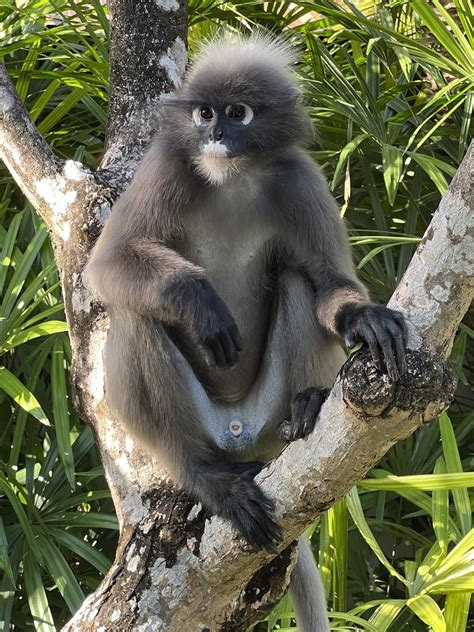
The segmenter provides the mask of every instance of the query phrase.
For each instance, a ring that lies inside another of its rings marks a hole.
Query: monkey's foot
[[[290,418],[283,421],[277,428],[277,433],[280,439],[288,442],[303,438],[307,438],[314,428],[321,407],[329,393],[329,389],[309,388],[302,392],[296,395],[291,405],[291,414]]]
[[[263,464],[258,462],[231,463],[227,462],[204,465],[194,479],[195,488],[194,493],[198,492],[198,496],[209,509],[230,522],[243,538],[256,550],[265,549],[274,554],[278,552],[276,546],[282,539],[282,532],[280,528],[271,516],[274,506],[273,502],[267,497],[253,479],[262,470]]]
[[[274,509],[274,504],[262,491],[252,478],[261,470],[261,464],[241,464],[242,468],[248,465],[249,467],[245,474],[242,473],[231,482],[223,499],[223,507],[219,513],[230,521],[233,526],[254,549],[265,549],[271,553],[278,554],[276,546],[282,539],[282,531],[276,522],[270,516]],[[260,467],[251,467],[255,465]]]

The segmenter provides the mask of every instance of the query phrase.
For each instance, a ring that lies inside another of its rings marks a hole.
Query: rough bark
[[[156,128],[156,114],[161,95],[178,87],[186,65],[187,3],[183,0],[113,0],[108,3],[111,25],[110,48],[110,90],[106,150],[101,168],[120,191],[126,185],[131,175],[130,167],[135,165]]]
[[[78,163],[56,159],[29,119],[4,71],[0,75],[0,154],[21,187],[50,228],[60,270],[74,355],[74,395],[79,411],[94,429],[120,522],[120,540],[114,565],[96,592],[89,597],[64,630],[129,630],[172,631],[193,630],[241,630],[263,617],[284,592],[295,558],[293,541],[315,517],[342,496],[398,441],[445,409],[455,385],[445,361],[456,329],[472,298],[474,258],[471,170],[474,147],[467,154],[390,304],[405,312],[409,322],[411,349],[408,373],[396,386],[375,370],[368,357],[361,352],[349,360],[323,409],[317,428],[308,441],[291,444],[259,477],[261,485],[275,501],[277,516],[286,533],[279,557],[252,552],[221,519],[207,519],[202,509],[173,487],[152,457],[140,451],[108,410],[104,398],[102,352],[108,325],[105,313],[82,286],[81,271],[91,245],[110,210],[110,203],[128,180],[154,127],[153,118],[161,89],[172,89],[182,69],[180,40],[184,42],[185,7],[176,0],[140,1],[111,0],[112,17],[112,85],[108,143],[102,172],[96,176]]]

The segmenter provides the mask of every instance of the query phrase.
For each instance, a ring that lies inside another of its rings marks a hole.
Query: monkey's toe
[[[230,521],[233,526],[253,548],[258,550],[265,549],[272,554],[278,554],[277,546],[282,540],[283,534],[277,523],[271,518],[270,513],[274,508],[273,502],[269,499],[265,495],[253,480],[243,479],[240,484],[233,487],[226,499],[223,515]]]
[[[302,438],[307,438],[314,429],[316,421],[321,407],[329,393],[329,389],[310,388],[295,396],[291,406],[291,416],[280,424],[277,430],[277,434],[281,440],[289,442]]]

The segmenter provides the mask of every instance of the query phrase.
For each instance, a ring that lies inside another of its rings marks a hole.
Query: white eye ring
[[[215,113],[213,109],[208,106],[205,106],[201,105],[193,109],[192,115],[193,121],[196,126],[200,126],[206,123],[206,120],[201,117],[201,110],[205,107],[212,111],[215,116]],[[211,120],[213,119],[208,119]]]
[[[243,125],[248,125],[251,121],[253,119],[254,115],[252,108],[246,104],[240,103],[234,104],[240,106],[244,108],[245,113],[243,118],[238,120],[239,123]],[[235,105],[228,105],[227,105],[225,109],[226,116],[230,117],[229,116],[231,109]]]

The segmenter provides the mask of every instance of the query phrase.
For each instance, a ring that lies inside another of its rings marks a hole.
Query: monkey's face
[[[272,159],[287,147],[298,143],[311,135],[311,126],[306,115],[298,103],[299,91],[290,75],[257,60],[247,63],[205,66],[196,68],[182,88],[170,101],[174,108],[173,115],[164,120],[162,130],[168,137],[173,151],[182,151],[194,171],[211,184],[219,185],[225,182],[233,175],[243,175],[254,172],[258,165]]]
[[[250,105],[238,102],[211,105],[205,104],[195,106],[192,111],[193,124],[199,137],[198,152],[193,161],[198,172],[212,184],[221,184],[233,173],[239,173],[248,154],[248,139],[244,129],[251,124],[254,117],[254,111]]]

